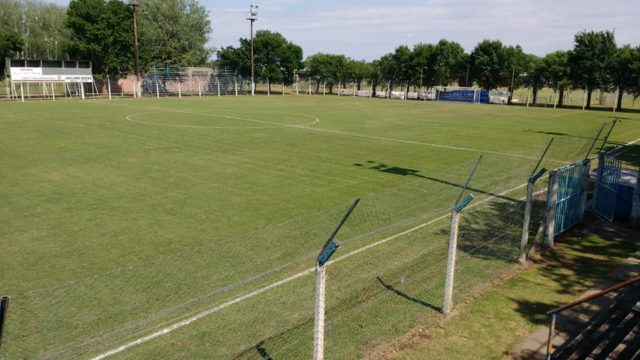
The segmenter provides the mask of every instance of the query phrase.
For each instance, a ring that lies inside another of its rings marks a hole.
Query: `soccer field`
[[[640,138],[640,114],[434,102],[421,102],[322,96],[240,97],[0,103],[0,247],[1,251],[0,292],[12,298],[1,358],[90,358],[115,349],[176,324],[175,329],[114,354],[115,358],[259,358],[264,351],[274,358],[311,358],[314,282],[312,269],[316,253],[353,199],[363,200],[338,236],[337,262],[328,265],[326,354],[329,359],[350,359],[371,355],[379,344],[389,342],[438,314],[442,301],[450,210],[476,158],[484,156],[469,190],[476,198],[464,224],[456,282],[456,300],[466,297],[516,263],[520,232],[522,187],[547,141],[556,138],[544,164],[548,169],[584,158],[598,129],[616,115],[623,119],[609,139],[618,146]]]

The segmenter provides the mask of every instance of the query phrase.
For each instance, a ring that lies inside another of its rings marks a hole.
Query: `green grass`
[[[362,356],[374,343],[403,334],[425,318],[434,317],[441,302],[448,227],[446,216],[477,156],[485,157],[471,185],[478,206],[464,219],[456,297],[460,300],[513,265],[521,215],[521,190],[505,193],[506,198],[482,204],[490,192],[501,192],[523,183],[548,137],[556,137],[546,168],[584,157],[596,128],[611,118],[609,113],[465,104],[412,102],[330,97],[242,97],[2,103],[0,123],[0,241],[3,262],[0,291],[14,298],[1,355],[7,359],[90,356],[114,348],[178,320],[313,266],[314,254],[355,196],[364,199],[339,236],[338,256],[443,215],[443,219],[329,267],[327,357],[347,359]],[[254,348],[260,342],[276,358],[308,358],[310,353],[314,278],[310,274],[224,309],[179,330],[119,355],[126,358],[225,358],[258,356]],[[611,139],[622,144],[640,137],[639,114],[627,113]],[[387,289],[383,283],[419,301],[410,301]]]
[[[521,272],[506,282],[461,307],[458,314],[444,325],[436,326],[424,330],[427,338],[411,337],[406,339],[404,344],[388,344],[392,348],[403,348],[393,357],[404,359],[469,359],[473,358],[492,359],[502,359],[513,351],[524,338],[539,327],[547,324],[546,312],[557,306],[563,305],[574,300],[600,281],[610,271],[637,250],[637,246],[611,238],[611,233],[604,236],[579,231],[573,231],[560,239],[559,246],[525,271]]]

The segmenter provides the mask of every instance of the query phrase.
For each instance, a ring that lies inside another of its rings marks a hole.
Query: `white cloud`
[[[554,50],[572,48],[574,35],[581,30],[614,30],[619,45],[630,43],[635,46],[640,45],[640,5],[638,0],[548,0],[526,1],[500,0],[325,0],[321,1],[285,0],[249,0],[245,3],[234,0],[199,0],[209,10],[213,25],[210,45],[218,47],[237,44],[239,37],[249,37],[249,23],[245,19],[250,2],[259,5],[259,18],[255,28],[281,32],[284,36],[303,47],[306,56],[319,52],[342,53],[353,58],[371,60],[379,57],[401,44],[412,45],[419,42],[435,42],[442,38],[460,42],[468,52],[482,39],[499,39],[510,45],[520,44],[527,52],[543,55]],[[68,0],[48,0],[64,5],[68,4]]]
[[[277,0],[264,3],[297,4],[292,11],[262,11],[256,27],[280,32],[287,38],[302,46],[306,55],[321,52],[343,53],[354,58],[374,59],[402,44],[412,45],[419,42],[435,42],[442,38],[460,42],[468,52],[482,39],[499,39],[508,44],[520,44],[526,51],[541,55],[559,49],[570,49],[573,45],[573,36],[580,30],[615,30],[619,44],[628,43],[638,46],[640,39],[640,6],[633,0],[621,0],[605,3],[595,0],[572,1],[540,0],[533,2],[517,2],[504,0],[450,1],[439,0],[422,2],[406,1],[402,2],[326,1],[322,7],[307,10],[296,0]],[[249,24],[241,14],[218,14],[212,11],[215,26],[212,43],[218,45],[236,45],[238,37],[248,37]]]

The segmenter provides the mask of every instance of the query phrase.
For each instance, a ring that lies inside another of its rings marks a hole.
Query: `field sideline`
[[[461,298],[512,265],[517,224],[501,215],[519,214],[520,189],[492,197],[523,183],[546,141],[556,138],[546,168],[583,158],[597,129],[615,115],[624,118],[611,137],[617,145],[640,139],[640,114],[447,103],[409,102],[337,97],[260,96],[253,98],[241,97],[0,103],[0,185],[0,243],[3,255],[0,292],[12,296],[11,312],[0,356],[7,359],[93,357],[307,269],[332,226],[355,196],[364,199],[339,237],[342,244],[338,257],[400,233],[399,237],[329,267],[327,358],[364,357],[374,344],[399,336],[426,317],[435,316],[441,297],[448,223],[440,221],[407,233],[412,228],[446,215],[469,169],[479,155],[485,156],[471,188],[479,203],[493,199],[469,227],[485,233],[481,253],[471,249],[462,255],[458,284]],[[307,275],[239,302],[171,333],[115,355],[124,358],[258,358],[257,346],[276,358],[309,358],[313,309],[313,278]],[[509,232],[496,243],[481,220],[504,221]],[[390,287],[424,303],[420,306],[389,292]]]

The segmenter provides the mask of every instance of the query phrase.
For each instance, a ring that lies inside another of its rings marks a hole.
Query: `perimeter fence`
[[[126,351],[138,351],[140,344],[155,338],[156,355],[174,351],[187,357],[232,358],[254,358],[265,355],[274,358],[310,358],[312,347],[314,266],[317,250],[347,206],[346,202],[331,208],[314,211],[280,222],[224,238],[210,237],[198,245],[117,265],[98,273],[85,274],[78,268],[76,278],[47,286],[30,288],[11,296],[12,303],[1,351],[2,358],[71,358],[101,356]],[[398,181],[394,187],[361,193],[361,203],[339,234],[340,248],[328,266],[326,345],[327,358],[348,359],[385,352],[374,345],[382,340],[399,337],[417,326],[423,326],[438,318],[443,302],[451,210],[457,197],[464,191],[476,197],[461,216],[453,298],[458,303],[476,294],[493,281],[516,268],[520,251],[527,181],[538,160],[539,149],[528,156],[509,157],[488,152],[467,187],[464,182],[476,161],[475,155],[462,162],[426,172],[394,165],[371,162],[356,164],[363,173],[381,172]],[[539,167],[550,169],[584,157],[584,152],[593,142],[594,130],[556,140]],[[540,232],[544,226],[546,178],[536,181],[531,216],[529,252],[542,242]],[[542,148],[544,144],[530,144],[529,149]]]

